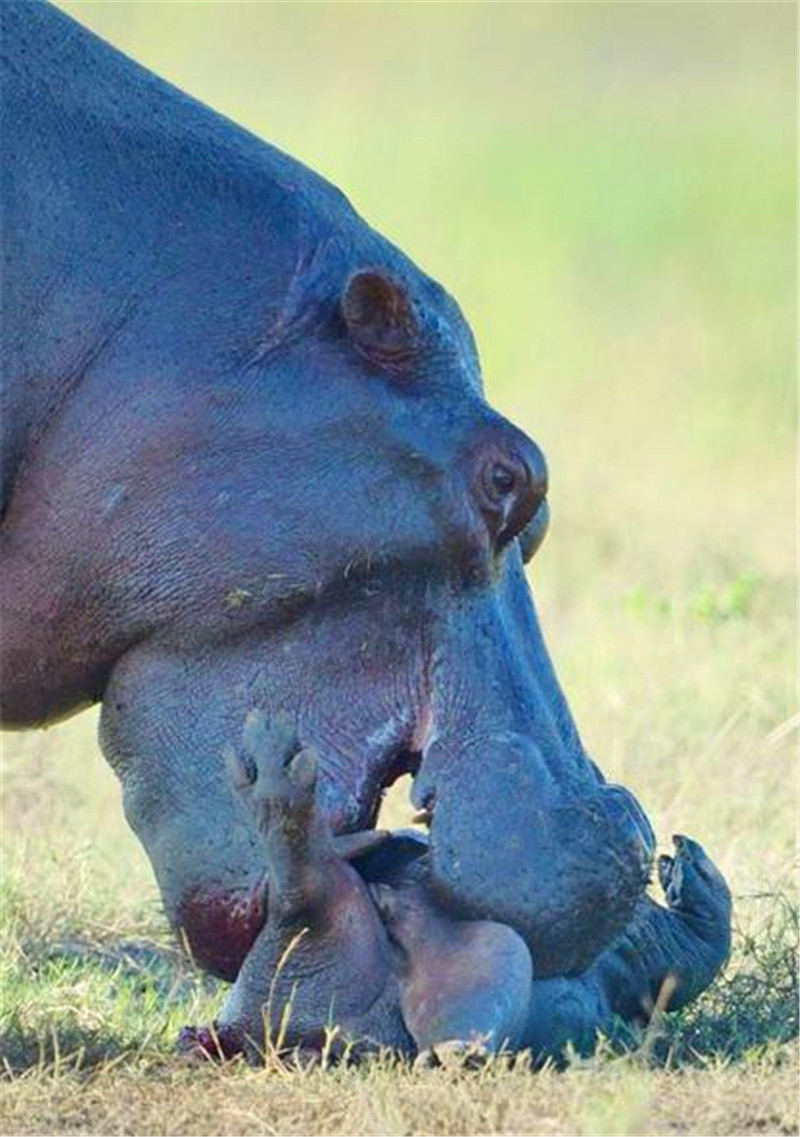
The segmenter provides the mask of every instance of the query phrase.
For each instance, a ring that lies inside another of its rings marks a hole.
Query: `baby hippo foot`
[[[225,757],[232,783],[250,812],[256,826],[265,837],[269,833],[272,808],[288,811],[290,823],[301,823],[303,811],[311,815],[311,822],[325,831],[326,839],[330,840],[328,828],[316,806],[317,759],[312,750],[300,746],[296,730],[283,715],[269,716],[255,709],[247,714],[244,725],[241,749],[227,748]],[[360,832],[337,835],[332,838],[335,851],[339,857],[350,860],[372,853],[390,838],[389,831],[365,830]],[[311,792],[306,794],[294,792],[305,780]],[[270,875],[268,871],[268,895]]]
[[[730,951],[732,903],[729,889],[721,873],[697,842],[683,835],[674,835],[675,856],[660,856],[657,873],[668,905],[665,909],[647,898],[639,907],[628,929],[589,971],[601,981],[612,1012],[630,1021],[646,1022],[654,1010],[676,1010],[696,998],[714,979],[727,960]]]
[[[443,1069],[479,1070],[497,1055],[479,1042],[466,1043],[459,1041],[446,1041],[432,1046],[419,1052],[413,1063],[414,1069]]]
[[[726,911],[730,905],[730,894],[725,880],[699,843],[684,835],[674,834],[672,839],[675,850],[675,856],[661,855],[658,860],[659,881],[669,908],[705,920],[716,921],[720,913],[720,907]]]
[[[331,1032],[336,1032],[340,1042],[370,1048],[385,1046],[408,1052],[412,1046],[400,1013],[390,945],[366,884],[338,850],[316,797],[318,762],[313,751],[302,746],[291,727],[255,711],[247,717],[244,734],[244,754],[229,757],[232,776],[265,838],[269,886],[267,920],[242,967],[219,1020],[220,1028],[244,1035],[249,1055],[261,1052],[268,1043],[285,1048],[321,1049],[330,1046]],[[373,839],[368,834],[339,842],[348,856],[362,853]]]
[[[395,948],[401,1011],[423,1063],[436,1063],[456,1055],[471,1062],[518,1045],[526,1019],[532,979],[531,956],[522,938],[508,926],[489,921],[454,919],[436,909],[426,883],[415,883],[397,888],[379,884],[372,886],[376,901]]]
[[[228,747],[225,756],[229,773],[234,786],[250,812],[254,822],[264,836],[268,836],[272,810],[293,812],[295,821],[299,821],[302,812],[313,813],[314,795],[303,791],[316,781],[316,760],[312,751],[301,748],[295,728],[284,716],[269,716],[260,711],[250,711],[245,720],[240,748]]]

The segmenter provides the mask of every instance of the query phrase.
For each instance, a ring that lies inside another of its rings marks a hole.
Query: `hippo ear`
[[[393,278],[378,270],[361,270],[352,275],[348,281],[341,300],[341,312],[352,341],[361,352],[375,363],[389,366],[402,364],[414,356],[418,348],[419,334],[417,318],[406,290]]]

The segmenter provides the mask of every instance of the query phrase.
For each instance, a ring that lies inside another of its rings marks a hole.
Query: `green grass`
[[[737,931],[730,969],[696,1005],[657,1024],[633,1055],[608,1051],[561,1074],[514,1069],[411,1071],[383,1063],[365,1069],[301,1073],[273,1064],[266,1071],[186,1069],[171,1053],[178,1026],[211,1015],[223,993],[194,975],[171,949],[148,865],[122,819],[118,787],[96,751],[93,712],[46,733],[6,738],[3,756],[2,1049],[8,1076],[2,1087],[4,1132],[703,1133],[797,1132],[797,726],[795,8],[775,4],[287,5],[72,3],[63,5],[151,66],[326,174],[347,192],[361,212],[447,285],[475,325],[491,400],[541,443],[551,464],[553,528],[530,573],[549,647],[587,745],[610,777],[629,785],[643,802],[665,848],[674,830],[697,837],[725,871],[734,892]],[[391,824],[408,818],[401,785],[385,807]]]

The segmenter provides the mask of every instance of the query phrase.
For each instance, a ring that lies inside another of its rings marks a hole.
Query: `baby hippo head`
[[[721,925],[729,924],[732,902],[730,891],[724,878],[698,842],[681,834],[676,834],[672,837],[675,848],[675,856],[661,855],[658,861],[658,876],[669,907],[697,920],[718,919],[722,916]]]

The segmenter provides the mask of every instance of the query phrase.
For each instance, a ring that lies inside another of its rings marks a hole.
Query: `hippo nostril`
[[[527,480],[527,471],[522,462],[513,459],[503,462],[490,462],[484,473],[485,490],[489,497],[500,503],[504,500],[515,497],[518,493],[523,491]]]

